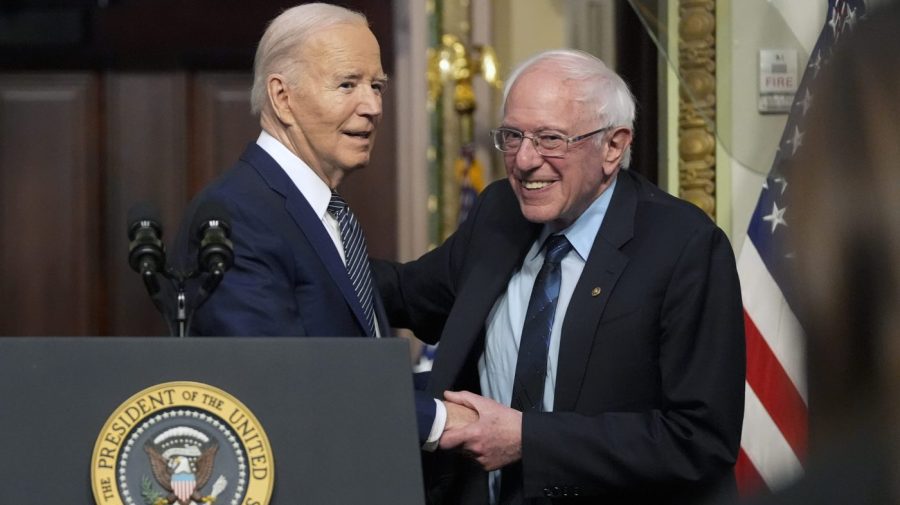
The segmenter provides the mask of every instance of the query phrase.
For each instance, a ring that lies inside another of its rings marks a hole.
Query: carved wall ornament
[[[715,191],[716,151],[716,54],[715,37],[716,33],[715,0],[679,0],[679,26],[678,73],[682,78],[679,97],[678,146],[679,158],[679,196],[699,206],[714,220],[716,209]]]

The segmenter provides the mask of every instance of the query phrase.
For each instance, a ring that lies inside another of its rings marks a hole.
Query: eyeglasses
[[[564,157],[570,145],[581,141],[611,128],[608,126],[582,135],[567,137],[557,133],[547,132],[537,132],[529,135],[517,129],[502,127],[492,130],[491,134],[495,148],[503,152],[516,152],[521,146],[523,139],[527,138],[531,140],[536,151],[542,156],[559,157]]]

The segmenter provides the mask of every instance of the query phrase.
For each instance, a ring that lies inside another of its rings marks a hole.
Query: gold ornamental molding
[[[702,209],[714,220],[716,211],[715,189],[716,151],[715,129],[716,113],[716,54],[715,39],[716,33],[715,0],[679,0],[679,26],[678,73],[683,76],[679,96],[678,148],[679,156],[679,195]]]

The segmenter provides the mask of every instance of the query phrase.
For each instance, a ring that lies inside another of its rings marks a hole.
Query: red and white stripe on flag
[[[742,284],[747,352],[747,373],[745,397],[745,410],[741,448],[736,472],[743,496],[761,489],[776,489],[802,474],[802,462],[806,452],[807,408],[802,333],[798,322],[756,250],[752,241],[748,239],[744,243],[738,261],[738,269]]]

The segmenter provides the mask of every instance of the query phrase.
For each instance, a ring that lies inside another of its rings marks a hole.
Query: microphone
[[[171,333],[173,329],[169,318],[170,308],[165,302],[161,290],[158,274],[169,277],[166,267],[166,257],[165,246],[162,240],[162,228],[158,209],[152,204],[145,202],[140,202],[129,209],[127,216],[127,233],[129,241],[129,255],[128,259],[130,267],[141,275],[145,287],[155,307],[163,315]]]
[[[207,201],[200,206],[197,212],[192,226],[200,243],[198,254],[198,267],[201,272],[209,273],[220,279],[233,264],[234,259],[233,246],[230,236],[230,217],[228,212],[220,203],[213,201]]]
[[[199,206],[191,227],[200,243],[197,256],[199,274],[206,274],[197,292],[192,309],[197,309],[203,304],[217,287],[223,278],[225,273],[233,264],[234,258],[233,245],[230,239],[230,216],[227,210],[219,203],[215,201],[206,201]]]
[[[166,262],[165,247],[161,239],[162,233],[161,221],[158,210],[151,204],[144,201],[131,207],[127,215],[127,231],[129,242],[129,266],[141,275],[151,296],[159,292],[159,284],[156,278],[156,274],[164,271]]]

